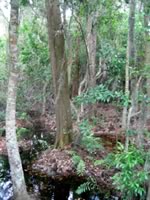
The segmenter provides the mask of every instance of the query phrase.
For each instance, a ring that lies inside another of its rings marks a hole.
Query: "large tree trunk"
[[[68,79],[67,68],[65,52],[64,35],[61,18],[59,0],[46,0],[46,4],[48,21],[48,30],[49,40],[50,54],[52,69],[53,78],[53,82],[55,97],[55,102],[56,120],[57,132],[55,146],[63,149],[64,145],[68,145],[72,140],[72,125],[71,112],[69,94]]]
[[[129,29],[128,33],[127,50],[127,58],[125,70],[125,94],[128,101],[129,97],[129,92],[130,94],[129,88],[130,74],[129,70],[132,66],[133,67],[135,60],[135,55],[134,40],[135,24],[135,0],[130,0],[130,4],[129,17]],[[127,127],[127,117],[128,109],[128,105],[126,104],[123,109],[122,124],[123,129],[126,129]]]
[[[150,171],[150,151],[147,152],[147,157],[145,163],[144,169],[147,173],[148,172]],[[150,176],[149,179],[147,183],[148,188],[147,189],[147,196],[146,200],[150,200]]]
[[[11,172],[11,176],[13,185],[14,195],[15,199],[21,200],[25,200],[29,199],[27,194],[26,187],[23,170],[20,156],[19,151],[16,134],[16,126],[15,128],[16,120],[16,116],[15,118],[16,110],[16,96],[17,86],[18,74],[17,70],[18,60],[18,50],[17,46],[18,40],[18,28],[19,24],[18,20],[19,0],[11,0],[11,11],[9,27],[9,57],[10,71],[8,87],[7,105],[6,108],[6,140],[8,155]]]
[[[150,20],[150,2],[145,0],[144,9],[144,15],[145,13],[144,17],[145,33],[145,67],[149,69],[150,69],[150,30],[149,26]],[[150,76],[148,73],[147,82],[147,93],[149,99],[150,97]],[[147,112],[149,119],[150,117],[150,106],[148,106],[148,114]]]
[[[43,96],[42,109],[42,114],[43,116],[46,112],[46,91],[48,84],[48,83],[46,80],[43,87]]]
[[[72,73],[71,86],[71,97],[74,97],[78,95],[79,86],[80,82],[80,60],[79,56],[80,52],[79,50],[80,46],[80,39],[79,36],[76,40],[77,45],[75,51],[75,58],[72,69]]]
[[[96,25],[94,21],[94,13],[90,13],[88,16],[87,21],[87,32],[86,41],[88,57],[88,84],[89,88],[94,88],[96,85],[96,41]],[[89,118],[96,115],[96,108],[95,104],[91,104],[89,108],[90,112],[89,113]],[[96,17],[95,15],[95,19],[96,21]]]
[[[145,200],[150,200],[150,181],[149,179],[148,190],[147,199]]]
[[[147,0],[145,0],[144,3],[144,17],[145,33],[145,67],[149,69],[150,69],[150,29],[149,25],[150,21],[150,2]],[[149,99],[150,97],[150,77],[148,73],[147,82],[147,95]],[[150,175],[149,178],[148,187],[147,198],[145,199],[149,200],[150,198]],[[146,171],[150,170],[150,160],[148,156],[147,163]],[[150,107],[148,103],[147,110],[147,115],[149,119],[150,117]],[[147,155],[149,156],[149,152]]]
[[[88,15],[87,24],[87,35],[86,42],[88,54],[88,62],[89,78],[89,87],[95,87],[96,85],[96,29],[95,25],[93,21],[93,15],[92,13]]]

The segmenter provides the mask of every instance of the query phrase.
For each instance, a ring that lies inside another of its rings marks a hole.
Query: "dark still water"
[[[86,200],[119,200],[119,198],[112,196],[108,198],[104,197],[106,195],[98,194],[85,193],[79,196],[80,195],[76,196],[75,189],[72,189],[72,181],[62,182],[64,181],[58,182],[51,180],[47,177],[41,177],[36,175],[36,176],[32,174],[32,171],[28,172],[30,171],[25,170],[25,174],[28,192],[36,197],[37,200],[77,200],[81,199]],[[0,156],[0,200],[13,200],[13,191],[9,167],[8,160],[6,156]]]

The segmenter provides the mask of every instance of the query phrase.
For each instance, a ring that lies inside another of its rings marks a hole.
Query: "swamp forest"
[[[0,200],[150,200],[150,0],[0,0]]]

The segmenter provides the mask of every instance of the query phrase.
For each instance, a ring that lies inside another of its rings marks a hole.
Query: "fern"
[[[92,127],[89,123],[88,120],[83,120],[79,126],[80,132],[82,136],[81,139],[81,145],[85,148],[90,152],[92,153],[93,152],[97,150],[98,149],[102,148],[102,145],[100,143],[100,139],[96,138],[93,136]]]
[[[94,163],[95,167],[96,166],[100,165],[108,168],[114,167],[114,163],[115,155],[116,154],[110,153],[105,157],[105,159],[96,160]]]
[[[73,155],[72,159],[77,171],[77,173],[80,177],[81,176],[84,174],[85,170],[85,163],[81,157],[74,152]]]
[[[97,185],[95,180],[91,178],[90,177],[87,181],[82,184],[77,188],[76,193],[79,195],[83,193],[88,191],[92,191],[97,189]]]
[[[85,162],[81,159],[77,166],[77,174],[81,176],[84,174],[85,170]]]

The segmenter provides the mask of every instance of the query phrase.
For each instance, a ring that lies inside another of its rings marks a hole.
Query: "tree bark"
[[[150,65],[150,30],[149,26],[150,20],[150,2],[146,0],[144,2],[144,18],[145,34],[145,65],[146,69],[148,67],[149,69]],[[147,95],[149,99],[150,97],[150,78],[148,75],[147,80]],[[149,178],[148,185],[147,196],[146,200],[149,200],[150,198],[150,176]],[[149,168],[150,164],[149,154],[148,152],[148,156],[146,164],[147,165],[146,167],[146,171],[150,170]],[[149,119],[150,117],[150,107],[148,103],[147,110],[147,115]]]
[[[129,89],[130,73],[130,68],[133,67],[135,60],[135,51],[134,42],[135,24],[135,7],[136,3],[134,2],[137,0],[130,0],[129,20],[128,23],[129,30],[128,33],[127,50],[127,54],[125,72],[125,95],[128,101],[130,93]],[[125,129],[127,128],[127,118],[128,108],[128,104],[126,104],[123,109],[122,122],[122,128]]]
[[[150,2],[145,0],[144,3],[144,18],[145,34],[145,65],[146,69],[148,67],[149,69],[150,65],[150,30],[149,26],[150,20]],[[147,95],[149,99],[150,97],[150,77],[148,74],[147,81]],[[148,104],[148,118],[150,118],[150,107]]]
[[[145,162],[144,169],[147,173],[148,172],[150,171],[150,151],[147,152],[147,157]],[[146,200],[150,200],[150,176],[149,179],[147,182],[147,187],[148,185],[147,192],[147,196]]]
[[[47,15],[48,21],[48,33],[49,39],[50,55],[52,68],[53,82],[55,97],[55,103],[56,121],[57,133],[56,137],[55,146],[63,149],[64,145],[68,145],[72,140],[72,126],[71,111],[69,95],[68,79],[66,59],[65,52],[65,46],[64,35],[61,18],[59,0],[46,0]]]
[[[42,109],[42,115],[44,115],[46,111],[46,91],[48,84],[47,80],[44,84],[43,89],[43,96]]]
[[[7,148],[10,167],[11,173],[12,182],[13,184],[14,198],[18,200],[28,200],[29,198],[27,193],[23,170],[20,156],[19,151],[16,134],[16,126],[15,128],[16,120],[16,116],[15,118],[16,110],[16,94],[17,90],[18,72],[18,46],[17,48],[18,40],[18,32],[19,22],[18,18],[19,2],[18,0],[11,0],[11,10],[9,28],[9,58],[10,72],[8,86],[7,102],[6,109],[6,142]]]
[[[80,60],[79,56],[80,50],[79,52],[80,44],[80,39],[79,36],[76,40],[77,46],[75,50],[75,58],[72,69],[72,74],[71,87],[72,85],[71,90],[71,97],[74,97],[78,95],[79,86],[80,82]]]
[[[97,45],[96,25],[94,21],[94,16],[96,19],[96,15],[95,17],[93,12],[91,13],[89,13],[87,21],[87,32],[86,41],[88,56],[88,76],[88,84],[89,88],[94,88],[96,85],[96,43]],[[91,104],[89,108],[90,112],[89,113],[89,118],[96,115],[96,108],[95,104]]]
[[[89,78],[89,87],[91,87],[91,88],[96,86],[96,41],[97,43],[96,38],[96,29],[95,25],[93,21],[93,17],[92,13],[88,15],[87,24],[87,36],[86,41],[88,53],[88,62]]]
[[[147,108],[145,100],[143,100],[143,102],[141,104],[141,113],[139,115],[139,119],[137,131],[137,144],[139,148],[143,148],[144,140],[144,130],[147,118]]]
[[[150,200],[150,181],[149,179],[148,190],[147,199],[145,200]]]

